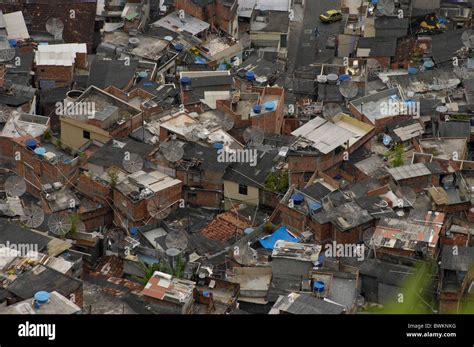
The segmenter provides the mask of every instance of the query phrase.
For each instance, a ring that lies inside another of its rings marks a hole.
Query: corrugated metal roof
[[[426,167],[424,163],[418,163],[414,164],[406,165],[402,166],[393,168],[386,169],[392,176],[397,181],[411,178],[423,176],[431,174],[431,171]]]
[[[325,155],[357,135],[320,117],[316,117],[291,133],[293,135],[302,137],[313,142],[312,146]]]

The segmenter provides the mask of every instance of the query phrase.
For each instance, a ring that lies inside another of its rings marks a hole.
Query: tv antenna
[[[328,104],[324,104],[322,109],[322,113],[325,118],[329,119],[333,117],[342,112],[342,108],[337,104],[333,103],[326,103]]]
[[[62,37],[64,29],[64,24],[60,18],[58,18],[52,17],[47,20],[46,24],[46,28],[47,32],[51,34],[57,40],[63,39],[62,38]]]
[[[161,144],[160,147],[161,150],[165,159],[171,162],[176,162],[182,159],[184,155],[184,150],[180,143],[174,139],[173,138],[170,142]]]
[[[143,169],[144,164],[143,160],[138,154],[134,153],[128,153],[123,160],[123,166],[126,171],[133,174]]]
[[[171,264],[174,269],[175,263],[175,257],[182,253],[182,252],[186,250],[188,243],[187,237],[183,231],[179,230],[172,230],[166,235],[165,240],[165,244],[167,248],[165,252],[168,257],[171,258]]]
[[[45,216],[44,211],[41,207],[31,204],[30,206],[26,207],[23,209],[24,213],[20,218],[21,222],[25,225],[30,228],[36,228],[40,226],[44,222],[44,218]]]
[[[52,233],[59,236],[63,236],[67,234],[71,229],[72,225],[70,217],[67,213],[61,212],[57,213],[55,213],[50,216],[48,220],[48,225],[51,233]]]
[[[347,80],[349,81],[341,81],[339,86],[339,90],[342,96],[343,95],[346,99],[350,99],[355,97],[358,93],[358,88],[357,84],[353,81]]]
[[[366,73],[368,77],[377,77],[380,72],[382,72],[382,68],[381,64],[377,60],[373,58],[369,58],[366,62]]]
[[[463,32],[461,38],[462,42],[464,45],[466,47],[470,49],[474,47],[474,31],[470,29]]]
[[[153,196],[148,200],[147,205],[147,210],[150,215],[153,219],[160,220],[164,219],[169,216],[171,212],[171,208],[172,204],[170,204],[166,198],[161,197],[157,196]]]
[[[259,145],[263,144],[264,140],[264,132],[261,128],[253,126],[249,126],[251,127],[246,128],[243,134],[244,141],[248,144],[253,145]]]
[[[377,4],[377,8],[383,15],[390,16],[394,14],[395,7],[395,3],[394,0],[379,0]]]
[[[233,118],[226,114],[223,115],[218,117],[218,122],[222,128],[223,130],[227,131],[231,130],[234,126],[235,123]]]
[[[27,188],[25,180],[23,178],[16,175],[11,175],[13,176],[8,177],[6,181],[5,182],[5,191],[9,196],[14,197],[18,197],[24,194],[25,193]]]

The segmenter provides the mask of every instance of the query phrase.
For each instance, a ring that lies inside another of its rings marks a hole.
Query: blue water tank
[[[267,102],[264,104],[265,110],[269,111],[274,110],[276,106],[275,102],[271,101],[272,102]]]
[[[251,81],[255,79],[255,73],[252,71],[247,71],[245,74],[246,79],[249,81]]]
[[[136,236],[138,234],[139,228],[137,227],[132,227],[130,230],[130,232],[132,236]]]
[[[186,76],[185,76],[181,78],[180,81],[183,86],[185,85],[189,85],[191,82],[191,78]]]
[[[263,106],[256,104],[258,105],[254,105],[253,107],[253,111],[256,115],[257,114],[261,113],[262,107]]]
[[[351,78],[351,76],[347,74],[343,74],[339,76],[339,80],[342,81],[349,81]]]
[[[213,146],[214,149],[219,150],[223,149],[223,147],[224,147],[222,143],[218,142],[219,143],[214,143]]]
[[[324,292],[325,288],[325,283],[321,281],[316,281],[315,283],[314,281],[313,287],[315,292],[320,293]]]
[[[409,69],[408,67],[408,74],[412,75],[417,74],[418,70],[418,69],[414,67],[410,67]]]
[[[322,207],[320,203],[315,202],[311,202],[309,205],[310,210],[312,211],[316,211],[320,209],[322,208],[320,207]]]
[[[428,59],[424,61],[423,65],[425,68],[425,69],[429,70],[433,68],[435,64],[434,63],[431,59]]]
[[[250,228],[245,228],[244,230],[244,234],[247,235],[251,234],[254,230],[254,228],[248,227]]]
[[[10,45],[10,46],[14,48],[17,47],[17,39],[10,39],[8,40]]]
[[[294,204],[296,205],[300,205],[304,201],[304,197],[303,195],[299,193],[296,193],[292,195],[292,199]]]
[[[184,50],[184,45],[180,43],[176,44],[175,47],[176,51],[180,52]]]
[[[148,77],[148,73],[145,71],[141,71],[138,73],[138,77],[141,79],[147,78]]]
[[[44,291],[40,291],[34,294],[34,304],[36,309],[39,309],[40,307],[48,302],[50,298],[50,294],[48,292]]]
[[[210,295],[210,293],[208,292],[203,292],[203,296],[205,297],[209,297]]]
[[[40,156],[44,156],[45,152],[46,154],[46,149],[43,147],[39,147],[35,149],[34,152],[36,154]]]
[[[25,140],[25,142],[24,142],[27,147],[31,150],[35,150],[38,144],[38,142],[34,139],[27,139],[29,140]]]

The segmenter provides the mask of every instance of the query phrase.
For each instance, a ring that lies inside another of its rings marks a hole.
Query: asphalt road
[[[329,34],[338,34],[341,25],[341,21],[329,24],[322,23],[318,18],[321,13],[331,9],[340,9],[341,0],[306,0],[304,11],[303,27],[299,36],[298,44],[293,43],[293,48],[290,40],[290,49],[296,49],[297,53],[296,57],[295,68],[299,66],[306,66],[315,63],[319,63],[330,62],[334,54],[334,49],[326,49],[326,44]],[[319,28],[320,34],[317,38],[314,33],[316,27]]]

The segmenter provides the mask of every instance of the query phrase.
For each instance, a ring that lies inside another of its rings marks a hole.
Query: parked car
[[[323,13],[321,13],[319,17],[322,22],[327,23],[332,23],[337,21],[342,20],[342,15],[341,11],[332,9],[334,10],[329,10]]]

